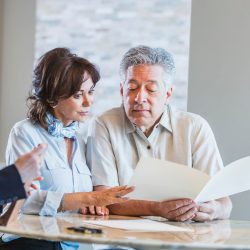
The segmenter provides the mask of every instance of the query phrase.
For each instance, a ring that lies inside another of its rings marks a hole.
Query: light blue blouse
[[[73,148],[72,159],[69,165],[67,157],[66,145],[64,139],[55,137],[50,134],[38,124],[33,125],[29,119],[26,119],[15,124],[10,133],[6,151],[6,164],[8,165],[14,162],[20,156],[31,150],[39,144],[47,142],[48,146],[41,169],[41,172],[44,179],[38,183],[40,190],[34,191],[30,197],[26,201],[22,209],[22,212],[28,214],[38,214],[44,216],[55,216],[60,205],[61,200],[64,193],[83,192],[88,192],[92,190],[91,172],[86,164],[85,155],[85,147],[84,140],[78,132],[76,138],[73,142]],[[71,249],[67,242],[67,246],[62,244],[63,249]],[[11,239],[8,237],[4,237],[5,242]]]

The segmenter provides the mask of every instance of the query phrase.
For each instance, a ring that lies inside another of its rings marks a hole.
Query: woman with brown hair
[[[90,108],[92,104],[94,88],[100,77],[99,73],[95,66],[87,60],[77,56],[65,48],[57,48],[48,52],[43,55],[34,71],[33,89],[28,99],[30,103],[28,114],[28,118],[15,124],[10,133],[9,139],[6,152],[6,159],[7,163],[13,162],[21,155],[39,144],[46,142],[48,145],[41,171],[43,179],[39,184],[41,189],[34,192],[27,200],[22,209],[22,213],[52,216],[61,211],[75,210],[92,205],[99,206],[104,206],[109,204],[123,202],[127,198],[120,198],[133,190],[133,188],[123,187],[116,187],[108,190],[97,192],[92,192],[91,174],[85,159],[85,147],[83,140],[79,140],[78,123],[86,120],[90,112]],[[18,239],[13,241],[15,245],[15,249],[20,246],[19,242],[25,245],[27,241],[30,249],[43,249],[46,243],[46,249],[54,249],[56,243],[50,242],[40,242],[40,248],[31,244],[30,239]],[[64,249],[77,249],[78,245],[69,243],[65,244],[62,241],[61,246]],[[96,210],[97,214],[104,215],[108,211],[104,208],[98,207]],[[10,237],[3,237],[3,241],[8,241]]]

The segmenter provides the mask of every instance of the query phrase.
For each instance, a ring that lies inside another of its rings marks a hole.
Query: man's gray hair
[[[139,46],[129,49],[124,55],[121,61],[120,66],[120,75],[122,79],[122,81],[125,81],[126,72],[129,67],[132,66],[143,64],[159,65],[163,68],[166,73],[167,78],[167,82],[165,83],[167,86],[172,85],[174,76],[176,71],[174,61],[172,55],[164,49],[162,48],[152,48],[147,46],[139,45]]]

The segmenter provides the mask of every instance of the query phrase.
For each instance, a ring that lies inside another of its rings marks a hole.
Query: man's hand
[[[198,205],[198,210],[195,217],[194,218],[195,221],[211,221],[215,219],[216,218],[217,210],[217,201],[210,201]]]
[[[203,203],[197,205],[198,210],[195,217],[193,219],[196,221],[200,221],[202,222],[207,221],[211,221],[215,219],[227,219],[230,215],[232,207],[232,204],[230,198],[226,197]]]
[[[176,199],[178,200],[174,200],[159,202],[154,209],[155,211],[154,210],[155,215],[157,215],[173,221],[185,221],[193,219],[195,217],[197,210],[197,206],[195,202],[193,200],[189,199]]]
[[[193,219],[197,211],[197,204],[191,199],[178,199],[174,200],[159,202],[154,201],[136,200],[131,200],[127,202],[119,204],[115,204],[108,207],[111,214],[121,215],[134,216],[160,216],[173,221],[185,221]],[[93,190],[100,191],[107,190],[108,186],[103,186],[95,186]]]
[[[40,170],[41,165],[43,158],[45,152],[47,147],[47,144],[40,144],[30,152],[18,158],[16,162],[15,161],[15,165],[21,177],[23,183],[30,182],[30,184],[33,180],[41,175]]]

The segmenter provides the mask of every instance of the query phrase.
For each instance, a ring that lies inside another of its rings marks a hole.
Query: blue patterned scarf
[[[48,112],[46,113],[46,117],[48,128],[48,133],[58,138],[62,138],[67,137],[65,138],[75,139],[75,135],[76,131],[78,128],[78,122],[72,122],[69,126],[65,127],[64,127],[62,122],[58,119],[56,119],[53,115]]]

